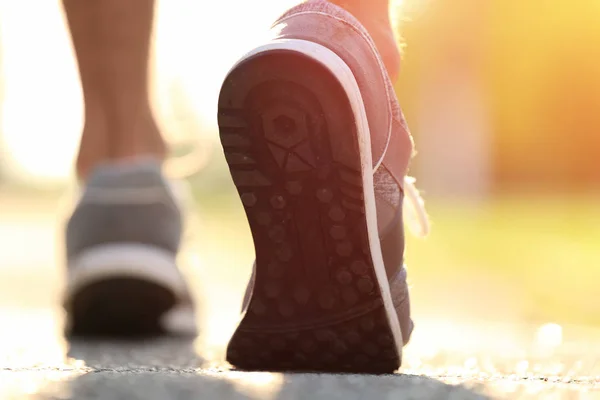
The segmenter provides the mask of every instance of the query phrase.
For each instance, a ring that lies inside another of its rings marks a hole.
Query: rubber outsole
[[[95,246],[87,249],[68,261],[68,278],[65,290],[64,308],[67,312],[68,321],[66,329],[66,334],[75,335],[110,337],[151,336],[170,333],[169,326],[163,326],[162,316],[188,298],[188,290],[183,277],[177,268],[175,254],[153,246],[131,243],[115,243]]]
[[[219,100],[218,118],[221,140],[232,177],[246,211],[253,237],[257,259],[254,289],[247,309],[227,348],[227,360],[239,369],[315,371],[367,373],[389,373],[399,368],[401,360],[401,336],[397,319],[393,322],[382,289],[383,282],[375,264],[367,220],[374,211],[365,206],[363,163],[359,141],[363,139],[347,93],[336,76],[327,68],[310,56],[291,50],[280,49],[261,52],[246,58],[235,66],[224,81]]]
[[[71,336],[100,337],[128,337],[153,336],[165,333],[161,324],[161,317],[176,305],[176,297],[173,292],[158,284],[130,277],[115,277],[90,284],[81,288],[72,295],[69,302],[66,306],[70,321],[67,333]]]

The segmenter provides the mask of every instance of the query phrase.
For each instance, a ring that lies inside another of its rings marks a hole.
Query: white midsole
[[[188,291],[182,276],[177,268],[174,254],[156,247],[147,245],[126,243],[127,244],[109,244],[96,246],[84,251],[76,257],[68,261],[68,277],[65,295],[67,299],[76,292],[85,286],[105,280],[115,278],[134,278],[154,283],[172,291],[176,296],[185,296]]]
[[[376,206],[373,177],[373,169],[370,134],[366,112],[358,84],[352,72],[346,63],[332,51],[325,47],[313,42],[297,39],[278,39],[267,44],[258,47],[245,55],[232,69],[245,60],[258,54],[278,50],[288,50],[300,53],[313,59],[331,71],[341,84],[347,95],[356,119],[359,149],[361,161],[366,220],[370,248],[377,280],[381,291],[384,305],[399,354],[402,354],[403,340],[399,321],[392,300],[389,283],[383,260],[378,231]]]

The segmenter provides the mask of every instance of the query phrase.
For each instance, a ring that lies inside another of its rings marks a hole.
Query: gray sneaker
[[[91,175],[66,228],[66,248],[68,269],[64,305],[68,317],[67,332],[72,335],[122,336],[159,334],[165,332],[164,319],[169,311],[179,307],[191,310],[191,301],[186,284],[176,265],[176,256],[179,248],[182,229],[182,220],[178,204],[171,188],[163,178],[159,163],[149,160],[128,164],[99,166]]]
[[[260,370],[300,370],[375,373],[392,372],[400,366],[402,350],[412,331],[404,258],[403,197],[416,194],[405,176],[413,149],[412,141],[383,63],[369,35],[351,14],[325,1],[309,1],[289,11],[274,25],[275,39],[244,56],[227,75],[220,93],[218,115],[221,139],[232,177],[246,211],[255,244],[256,260],[253,276],[248,289],[242,319],[228,346],[227,359],[236,368]]]

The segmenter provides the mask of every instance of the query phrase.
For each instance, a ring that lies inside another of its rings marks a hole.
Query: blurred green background
[[[525,2],[513,0],[445,0],[417,1],[408,0],[399,6],[401,13],[397,21],[405,42],[405,60],[397,90],[419,149],[412,173],[421,180],[433,222],[430,239],[409,241],[408,261],[416,291],[431,281],[448,282],[464,279],[462,289],[471,295],[457,294],[471,299],[457,305],[472,308],[476,302],[482,304],[481,315],[487,318],[514,318],[525,321],[594,324],[600,324],[600,302],[596,293],[600,278],[599,188],[600,114],[600,45],[600,3],[592,0],[569,2],[557,0],[537,0]],[[485,310],[486,301],[494,306]]]

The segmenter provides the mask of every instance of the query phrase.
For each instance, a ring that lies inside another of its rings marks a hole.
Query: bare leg
[[[149,98],[148,77],[148,68],[150,41],[153,23],[154,0],[63,0],[78,63],[85,104],[85,123],[77,161],[77,173],[83,179],[97,164],[108,161],[116,161],[138,156],[151,155],[163,159],[166,147],[152,114]]]
[[[329,0],[333,3],[345,9],[355,16],[365,27],[374,40],[381,55],[393,82],[399,73],[400,65],[400,52],[392,27],[389,15],[389,0]]]

